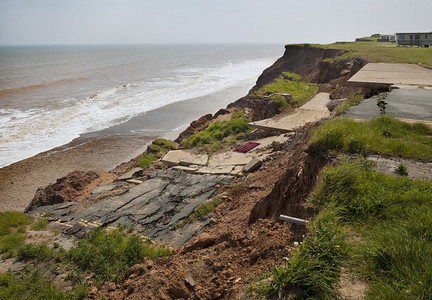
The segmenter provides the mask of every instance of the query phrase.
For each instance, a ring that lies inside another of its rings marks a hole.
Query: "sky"
[[[133,0],[0,0],[0,45],[125,44],[168,43],[328,43],[339,41],[351,41],[358,37],[369,36],[375,33],[385,34],[415,31],[432,32],[432,0],[426,0],[296,0]]]

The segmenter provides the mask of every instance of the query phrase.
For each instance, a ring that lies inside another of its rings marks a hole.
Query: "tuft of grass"
[[[247,133],[253,130],[247,124],[251,121],[247,118],[240,112],[234,112],[230,120],[212,123],[210,126],[186,139],[182,142],[183,146],[190,147],[199,147],[207,144],[207,148],[211,151],[214,151],[223,146],[221,141],[230,142],[226,140],[231,138],[231,139],[235,140],[238,134],[243,133]]]
[[[145,155],[141,157],[140,157],[138,161],[138,166],[142,168],[148,167],[151,163],[159,159],[157,156],[153,155]]]
[[[172,150],[176,149],[176,146],[171,142],[165,139],[159,138],[160,139],[156,139],[151,143],[154,145],[161,147],[166,150]]]
[[[277,267],[272,268],[265,276],[271,278],[266,280],[262,280],[252,283],[250,290],[260,297],[265,297],[272,298],[276,297],[281,298],[287,294],[290,290],[296,290],[298,298],[307,298],[326,299],[333,298],[338,294],[336,289],[340,276],[340,270],[344,258],[346,254],[345,234],[341,228],[337,219],[333,213],[329,212],[322,212],[310,226],[310,233],[296,251],[291,258],[288,259],[285,266]]]
[[[45,230],[49,222],[49,221],[45,219],[41,219],[31,225],[30,227],[31,229],[36,231]]]
[[[422,124],[417,124],[413,125],[400,121],[389,116],[382,116],[369,121],[359,122],[346,118],[338,118],[327,121],[313,132],[310,144],[311,148],[319,151],[350,152],[365,155],[371,153],[416,159],[427,161],[432,161],[432,128]],[[389,131],[390,135],[384,136],[383,130]]]
[[[397,168],[396,168],[394,172],[398,175],[403,176],[408,176],[408,170],[407,166],[403,164],[399,164]]]
[[[338,116],[345,112],[349,107],[357,105],[359,103],[364,100],[364,96],[360,94],[356,95],[353,94],[349,96],[346,102],[341,105],[337,106],[335,110],[337,116]]]
[[[301,81],[303,80],[301,76],[297,74],[289,72],[282,72],[283,77],[288,80],[295,81]]]
[[[139,263],[144,257],[149,257],[153,259],[163,256],[167,256],[171,253],[168,248],[149,244],[143,242],[142,238],[136,235],[128,235],[119,229],[108,232],[104,229],[100,227],[88,233],[87,238],[79,241],[76,247],[70,249],[67,255],[67,259],[77,265],[81,270],[94,272],[97,280],[102,281],[108,280],[113,281],[117,281],[122,278],[126,270],[135,264]]]

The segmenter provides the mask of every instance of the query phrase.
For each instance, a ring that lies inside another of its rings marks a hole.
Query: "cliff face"
[[[333,58],[344,53],[343,51],[336,49],[329,49],[310,47],[295,45],[286,45],[284,55],[280,58],[270,67],[263,71],[262,75],[259,76],[255,86],[251,89],[250,93],[253,93],[263,86],[269,83],[282,74],[280,73],[286,71],[295,73],[301,75],[305,81],[320,83],[313,80],[317,73],[319,73],[319,65],[321,61],[327,58]]]

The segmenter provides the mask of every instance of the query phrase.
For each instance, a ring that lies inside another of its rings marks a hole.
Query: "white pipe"
[[[293,223],[303,225],[305,226],[310,222],[306,220],[293,217],[286,216],[284,215],[280,215],[280,220]]]

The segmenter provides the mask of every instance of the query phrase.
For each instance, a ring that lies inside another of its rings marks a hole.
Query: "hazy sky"
[[[0,45],[11,44],[106,44],[129,43],[269,43],[330,43],[335,41],[352,40],[356,37],[368,36],[374,33],[393,33],[403,31],[432,31],[432,0],[359,0],[355,1],[343,0],[214,0],[48,0],[0,0]]]

